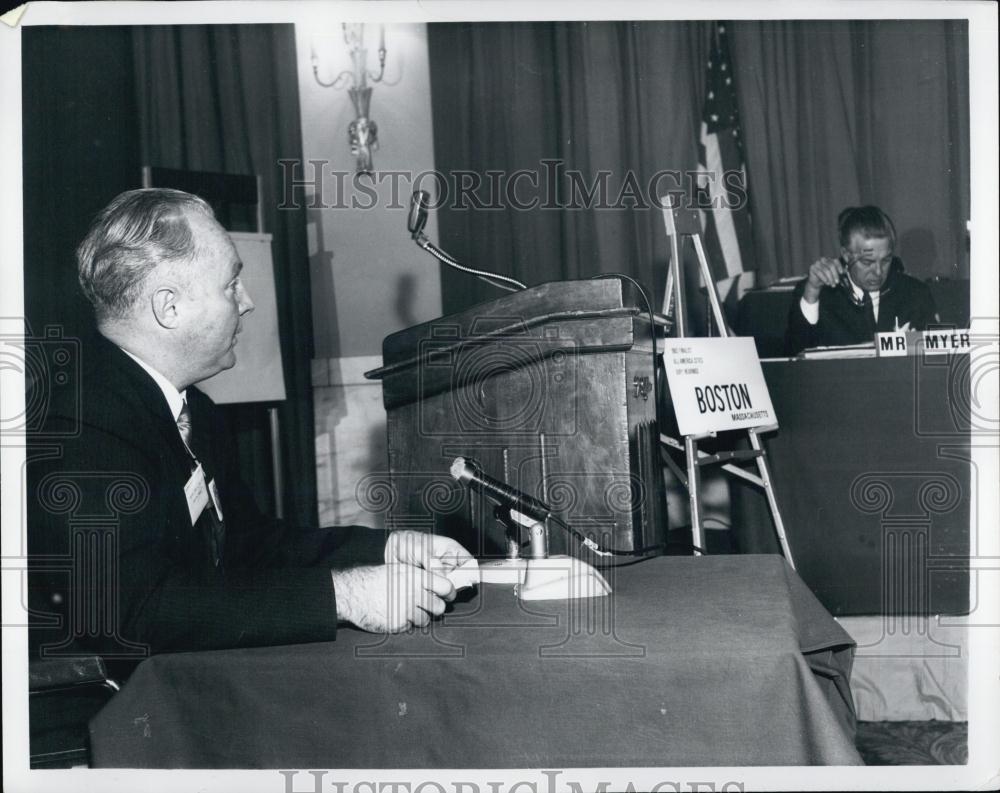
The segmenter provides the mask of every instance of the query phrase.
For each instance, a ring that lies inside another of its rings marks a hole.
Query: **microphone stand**
[[[479,561],[479,579],[483,583],[515,585],[515,596],[522,600],[562,600],[608,596],[612,589],[597,570],[581,559],[567,555],[549,555],[544,516],[551,514],[550,507],[483,474],[480,466],[474,461],[459,457],[452,464],[450,475],[471,491],[478,492],[495,503],[494,518],[504,527],[507,544],[507,558]],[[526,558],[520,554],[522,532],[527,532],[529,549]]]
[[[415,232],[412,239],[419,247],[432,255],[442,263],[458,270],[475,276],[495,287],[501,288],[511,292],[522,290],[527,288],[525,284],[515,279],[505,276],[471,268],[461,264],[448,254],[435,246],[422,232]]]
[[[581,559],[567,555],[549,555],[547,546],[545,525],[512,508],[504,506],[496,508],[494,516],[507,530],[508,550],[506,558],[479,561],[479,574],[481,583],[514,585],[515,596],[521,600],[564,600],[601,597],[611,594],[611,587],[603,576],[592,566]],[[529,548],[526,558],[520,554],[519,534],[526,530],[529,540]]]

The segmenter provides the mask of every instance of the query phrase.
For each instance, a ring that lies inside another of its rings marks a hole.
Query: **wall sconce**
[[[378,150],[377,124],[369,116],[372,88],[367,84],[381,82],[384,75],[386,55],[384,24],[379,26],[379,41],[378,52],[379,66],[377,74],[367,70],[367,51],[364,44],[365,25],[361,23],[343,23],[343,36],[351,58],[352,68],[341,72],[332,82],[324,82],[319,75],[319,66],[315,46],[312,47],[311,61],[314,77],[320,86],[342,88],[346,86],[355,111],[355,118],[348,126],[348,139],[352,154],[356,159],[356,173],[373,176],[372,153]]]

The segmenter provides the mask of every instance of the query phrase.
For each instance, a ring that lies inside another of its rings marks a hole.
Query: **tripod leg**
[[[672,265],[668,270],[667,278],[662,309],[663,315],[669,319],[673,320],[674,302],[674,276]]]
[[[698,456],[696,440],[688,435],[685,439],[685,451],[687,466],[687,473],[692,536],[692,542],[697,548],[704,549],[703,533],[701,524],[700,505],[700,470],[698,464]]]
[[[759,437],[754,429],[750,429],[748,432],[753,449],[763,453],[756,458],[758,470],[762,481],[764,490],[771,512],[782,553],[791,567],[795,570],[795,563],[788,542],[780,512],[774,492],[766,459]]]
[[[702,243],[701,236],[695,233],[692,237],[700,267],[700,271],[705,284],[714,318],[719,331],[720,337],[728,337],[730,333],[723,315],[715,282],[712,277]]]

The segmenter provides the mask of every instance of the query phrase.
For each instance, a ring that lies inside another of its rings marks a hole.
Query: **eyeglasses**
[[[880,269],[887,269],[891,264],[893,259],[892,255],[876,260],[864,254],[852,254],[848,264],[848,268],[858,265],[868,270],[875,268],[876,266]]]

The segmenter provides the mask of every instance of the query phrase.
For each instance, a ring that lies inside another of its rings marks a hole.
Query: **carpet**
[[[856,746],[866,765],[965,765],[968,760],[968,722],[930,721],[899,721],[857,722]]]

